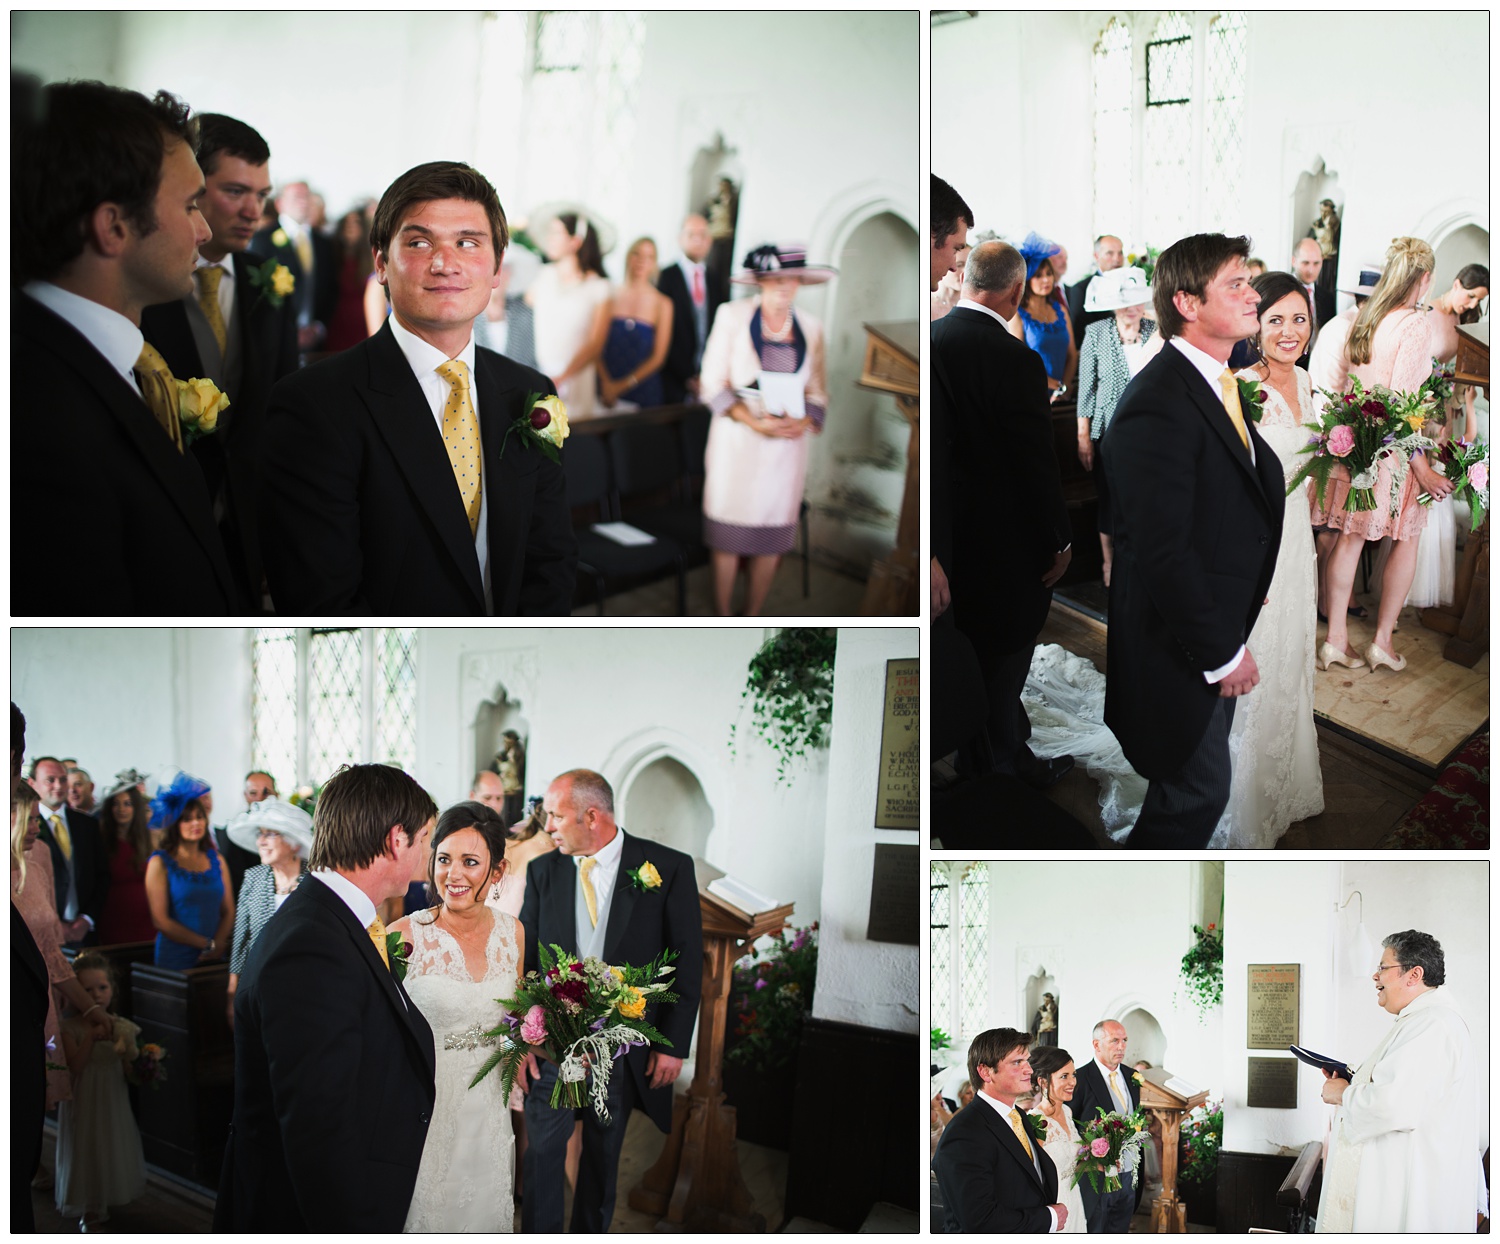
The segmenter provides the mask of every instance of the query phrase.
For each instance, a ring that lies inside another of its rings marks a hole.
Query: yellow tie
[[[384,964],[389,968],[389,957],[386,942],[386,929],[378,915],[366,929]]]
[[[597,927],[597,899],[595,890],[590,878],[590,874],[597,865],[597,860],[592,857],[585,857],[580,864],[580,879],[592,927]]]
[[[179,404],[178,393],[174,378],[163,357],[150,343],[144,343],[134,370],[146,405],[181,454],[184,449],[178,412]]]
[[[54,838],[66,860],[71,863],[73,851],[70,837],[65,820],[61,814],[54,814],[49,818]]]
[[[310,230],[305,226],[297,235],[294,242],[294,246],[305,278],[310,280],[312,276],[313,264],[313,251],[310,238]]]
[[[1219,381],[1226,411],[1247,451],[1250,445],[1248,433],[1240,405],[1238,387],[1232,372],[1227,367],[1220,376]]]
[[[1128,1103],[1128,1098],[1122,1093],[1118,1079],[1118,1075],[1117,1071],[1111,1071],[1109,1078],[1109,1084],[1111,1091],[1117,1102],[1123,1101]]]
[[[1012,1128],[1017,1137],[1021,1142],[1027,1153],[1034,1161],[1034,1156],[1030,1141],[1022,1124],[1019,1112],[1012,1106],[1009,1117]]]
[[[443,409],[442,432],[444,443],[466,512],[472,537],[477,531],[482,501],[480,438],[477,415],[470,397],[469,371],[464,361],[453,359],[436,368],[437,373],[452,386],[450,396]]]
[[[199,268],[196,274],[200,281],[198,301],[219,348],[221,359],[225,357],[227,350],[227,327],[224,320],[218,297],[220,286],[225,270],[217,265]]]

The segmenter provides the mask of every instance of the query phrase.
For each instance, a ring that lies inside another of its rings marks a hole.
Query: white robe
[[[1481,1164],[1482,1102],[1476,1056],[1467,1024],[1438,989],[1417,996],[1398,1016],[1384,1039],[1356,1073],[1335,1116],[1324,1175],[1317,1231],[1322,1232],[1475,1232],[1477,1212],[1485,1207]]]

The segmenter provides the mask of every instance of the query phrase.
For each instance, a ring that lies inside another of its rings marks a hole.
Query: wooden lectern
[[[1489,520],[1487,515],[1478,529],[1470,533],[1456,579],[1454,604],[1419,610],[1420,620],[1426,628],[1451,636],[1444,648],[1444,658],[1471,669],[1488,650],[1489,576]],[[1455,384],[1470,384],[1488,390],[1489,364],[1488,323],[1459,326],[1459,343],[1455,374]]]
[[[921,514],[920,507],[919,326],[917,322],[864,324],[867,335],[866,352],[859,382],[860,386],[894,394],[899,410],[910,426],[906,480],[895,548],[873,564],[862,607],[863,616],[909,616],[919,613],[920,584],[925,581],[918,571]]]
[[[790,903],[752,917],[710,895],[700,882],[704,958],[695,1075],[689,1090],[675,1097],[671,1131],[656,1162],[627,1198],[632,1209],[660,1217],[657,1231],[765,1232],[765,1215],[756,1212],[737,1160],[735,1107],[726,1104],[722,1084],[722,1060],[734,964],[755,939],[783,928],[794,907]]]
[[[1153,1068],[1140,1073],[1145,1081],[1141,1087],[1140,1108],[1149,1112],[1160,1122],[1162,1141],[1162,1193],[1153,1201],[1151,1229],[1153,1233],[1186,1233],[1186,1204],[1177,1199],[1178,1151],[1181,1120],[1186,1113],[1207,1100],[1208,1094],[1206,1090],[1187,1098],[1164,1085],[1173,1077],[1163,1068]]]

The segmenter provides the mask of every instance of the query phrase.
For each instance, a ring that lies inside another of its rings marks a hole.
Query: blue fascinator
[[[186,805],[211,789],[210,784],[179,770],[168,785],[159,788],[155,796],[150,800],[151,816],[150,827],[165,829],[180,817]]]
[[[1035,274],[1042,261],[1051,258],[1060,252],[1061,246],[1042,237],[1032,230],[1016,248],[1026,261],[1026,278],[1028,282]]]

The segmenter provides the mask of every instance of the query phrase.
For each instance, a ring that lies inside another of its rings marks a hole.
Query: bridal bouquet
[[[1398,511],[1401,491],[1413,452],[1437,448],[1434,442],[1420,433],[1437,399],[1425,385],[1415,393],[1394,392],[1379,385],[1366,390],[1357,377],[1352,377],[1346,393],[1321,391],[1328,400],[1319,423],[1307,425],[1314,433],[1301,452],[1311,456],[1292,477],[1287,489],[1288,496],[1308,478],[1315,479],[1318,502],[1323,506],[1329,477],[1336,462],[1342,463],[1350,473],[1352,483],[1347,503],[1348,512],[1375,510],[1377,503],[1375,492],[1380,462],[1389,458],[1392,466],[1390,495],[1384,501],[1393,517]]]
[[[1080,1176],[1086,1174],[1094,1191],[1111,1192],[1121,1190],[1120,1169],[1123,1158],[1133,1157],[1135,1166],[1139,1167],[1141,1149],[1150,1140],[1147,1121],[1143,1113],[1139,1111],[1126,1115],[1116,1112],[1104,1113],[1101,1107],[1098,1117],[1093,1121],[1077,1122],[1082,1142],[1078,1151],[1072,1187],[1077,1187]],[[1104,1180],[1101,1190],[1100,1177]]]
[[[515,997],[500,1001],[506,1012],[500,1025],[485,1036],[500,1040],[500,1047],[486,1061],[469,1085],[473,1088],[498,1065],[501,1069],[504,1095],[509,1098],[518,1070],[529,1054],[536,1053],[559,1065],[550,1103],[553,1108],[580,1109],[589,1096],[601,1121],[609,1122],[606,1100],[613,1063],[635,1046],[672,1044],[644,1019],[648,997],[664,1003],[677,1000],[664,979],[675,970],[670,964],[678,952],[666,951],[644,967],[612,966],[592,957],[581,960],[555,945],[537,947],[542,971],[529,971],[519,983]]]
[[[1442,445],[1434,463],[1455,486],[1452,496],[1455,501],[1467,500],[1471,513],[1471,529],[1477,530],[1488,509],[1488,445],[1484,442],[1471,443],[1459,438]],[[1424,492],[1418,499],[1423,504],[1431,504],[1431,495]]]

